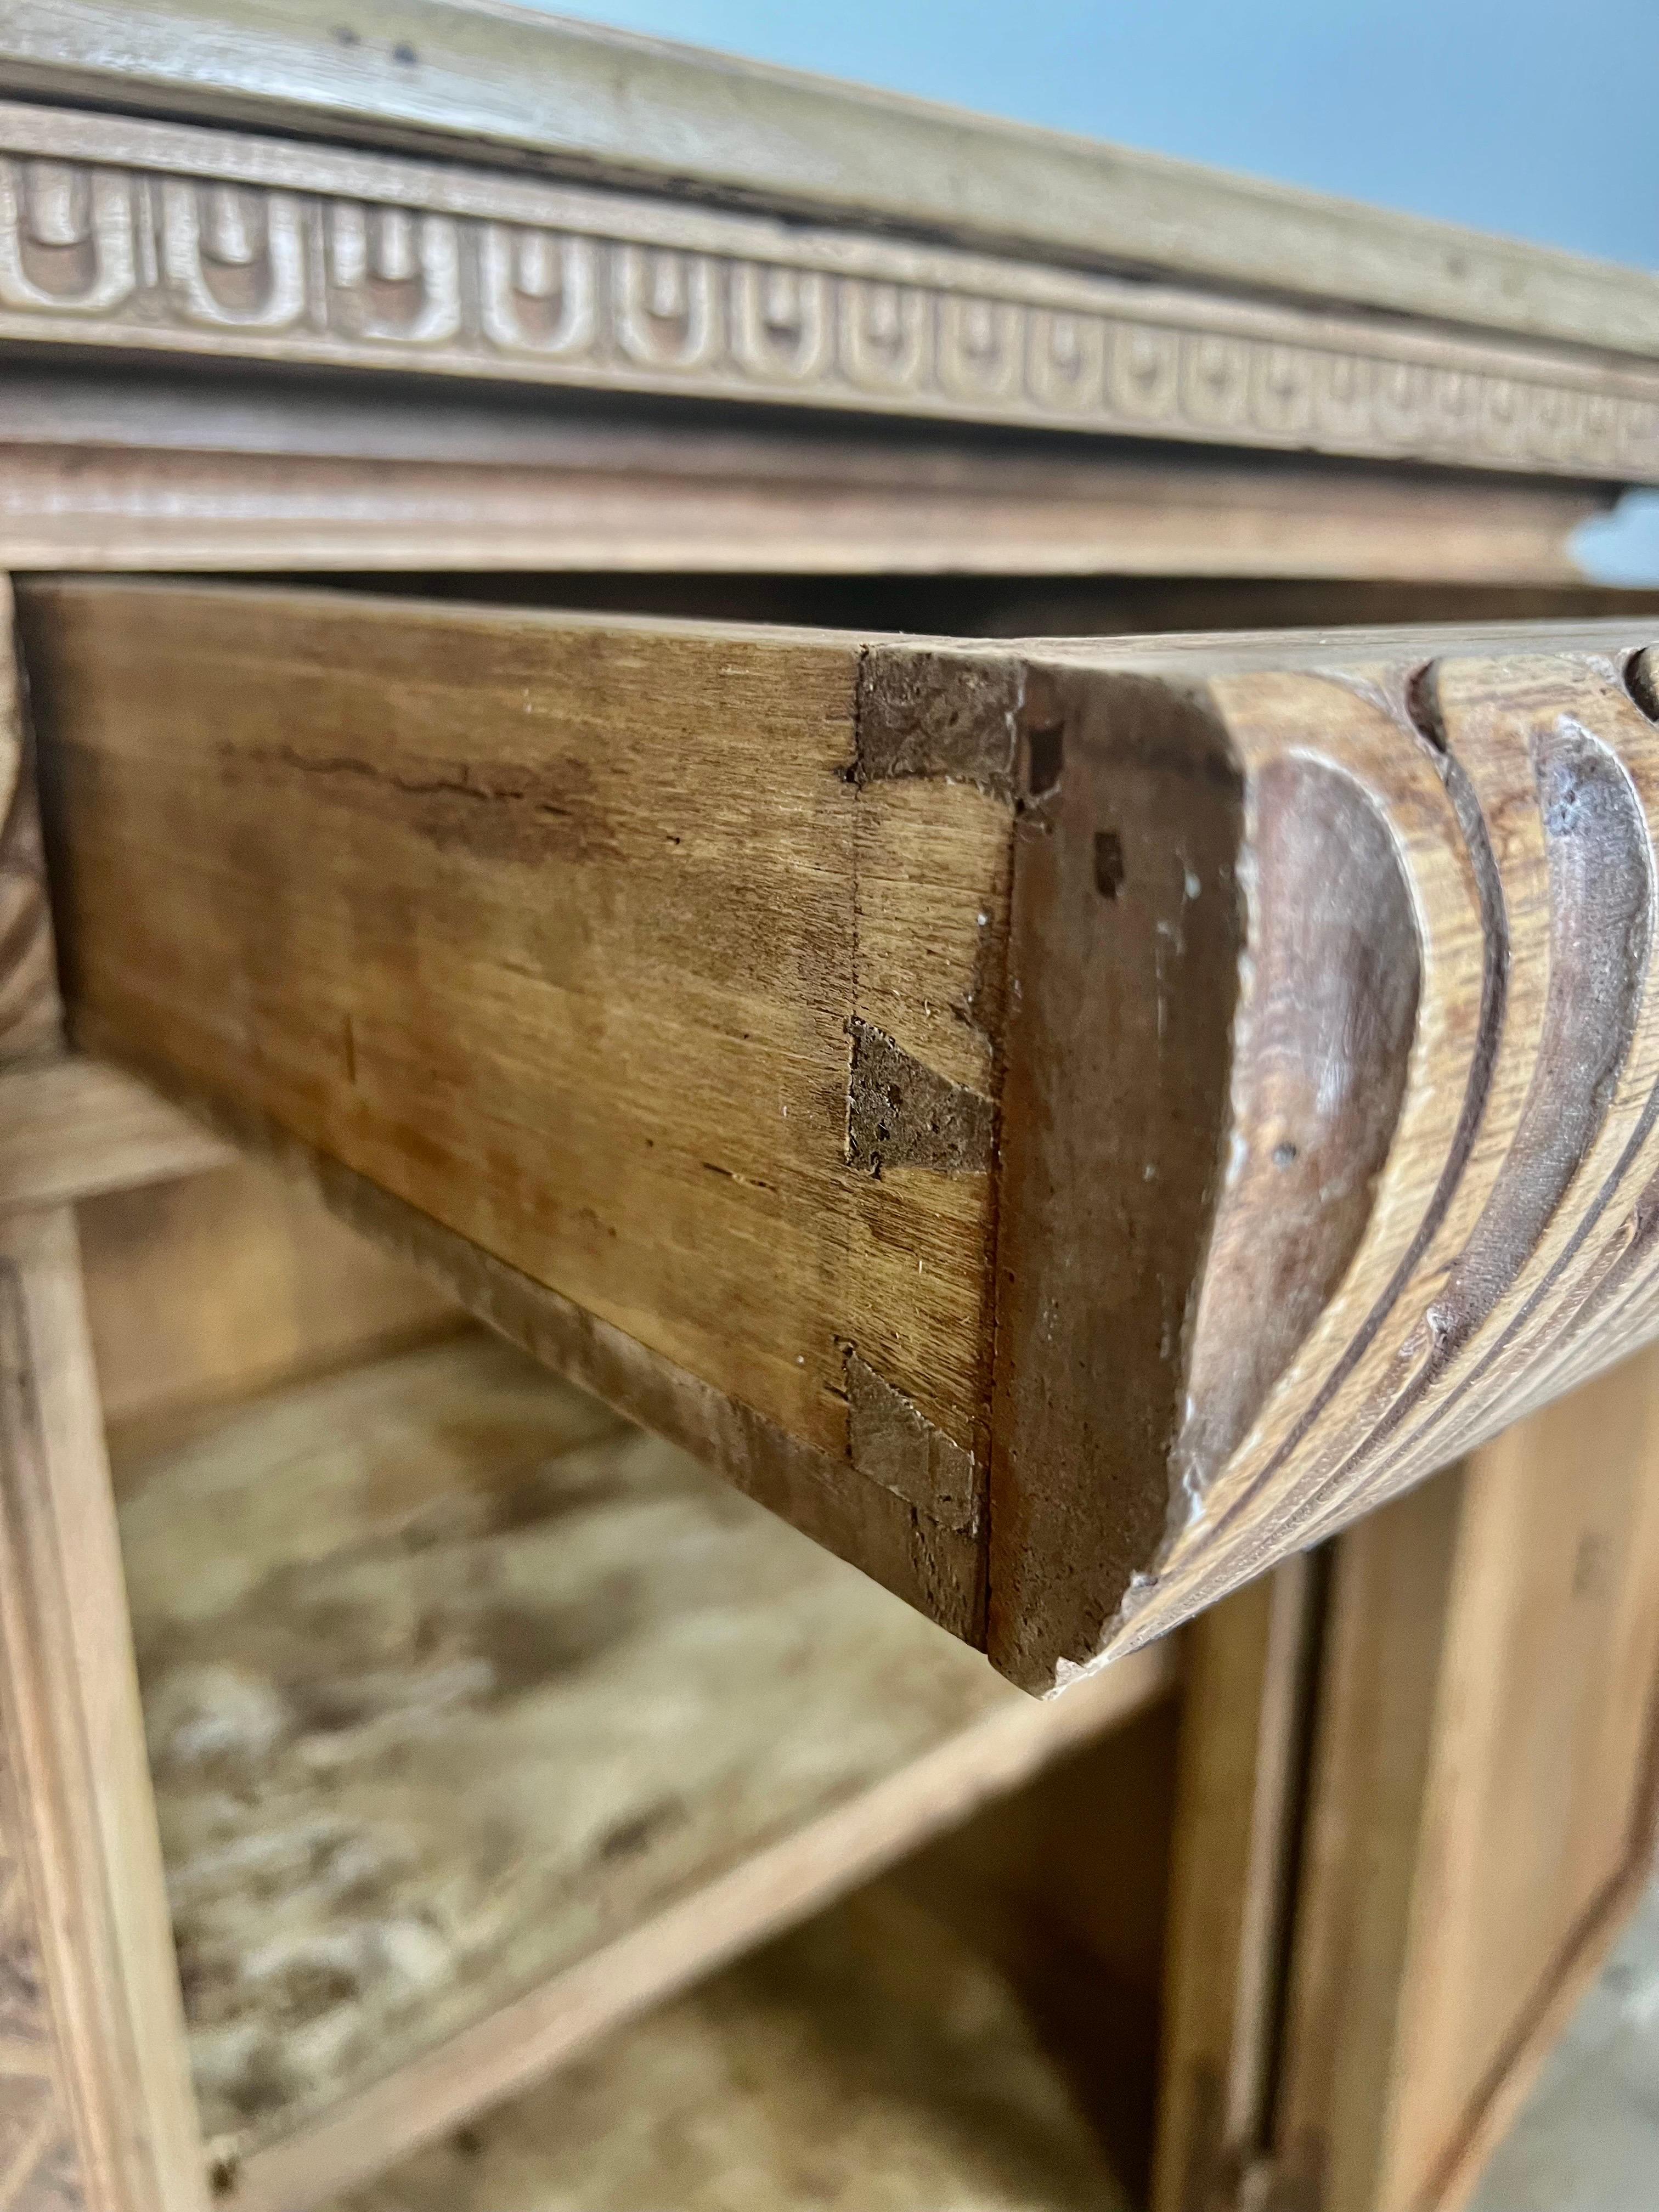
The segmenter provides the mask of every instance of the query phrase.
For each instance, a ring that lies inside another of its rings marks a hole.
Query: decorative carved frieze
[[[9,580],[0,575],[0,1066],[50,1056],[62,1046],[62,1015],[31,746],[27,730],[20,665],[14,648],[12,596]]]
[[[1659,481],[1659,372],[1399,325],[1163,288],[642,198],[215,131],[0,103],[0,337],[179,350],[335,367],[386,368],[1153,438],[1294,449],[1597,478]]]

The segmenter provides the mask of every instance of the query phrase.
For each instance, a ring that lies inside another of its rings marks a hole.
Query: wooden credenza
[[[5,1856],[0,2203],[125,2212],[361,2207],[665,2206],[1151,2203],[1160,2212],[1437,2212],[1457,2203],[1649,1868],[1659,1634],[1659,1013],[1654,1010],[1659,600],[1585,584],[1572,533],[1659,468],[1659,287],[1653,279],[494,8],[14,4],[0,9],[0,550],[16,618],[0,715],[0,1830]]]

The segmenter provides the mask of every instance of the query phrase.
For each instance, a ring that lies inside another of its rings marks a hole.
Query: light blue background
[[[561,12],[902,91],[1659,270],[1659,0],[983,0],[977,7],[934,0],[615,0]],[[1659,581],[1659,494],[1632,496],[1614,524],[1597,526],[1584,550],[1607,580]]]

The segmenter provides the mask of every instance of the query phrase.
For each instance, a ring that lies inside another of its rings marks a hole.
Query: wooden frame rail
[[[1166,1996],[1157,2212],[1214,2205],[1317,2206],[1322,2212],[1446,2212],[1462,2205],[1652,1873],[1659,1788],[1658,1487],[1654,1481],[1659,1352],[1651,1347],[1358,1523],[1312,1561],[1297,1560],[1211,1610],[1190,1633]]]

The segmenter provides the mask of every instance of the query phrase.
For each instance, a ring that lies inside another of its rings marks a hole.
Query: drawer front
[[[1358,632],[1091,645],[950,645],[434,605],[283,589],[84,581],[27,588],[23,637],[46,775],[71,1016],[80,1038],[310,1165],[335,1205],[420,1258],[480,1313],[732,1477],[1038,1689],[1148,1637],[1452,1457],[1650,1334],[1659,1018],[1648,1006],[1658,761],[1640,631]]]

